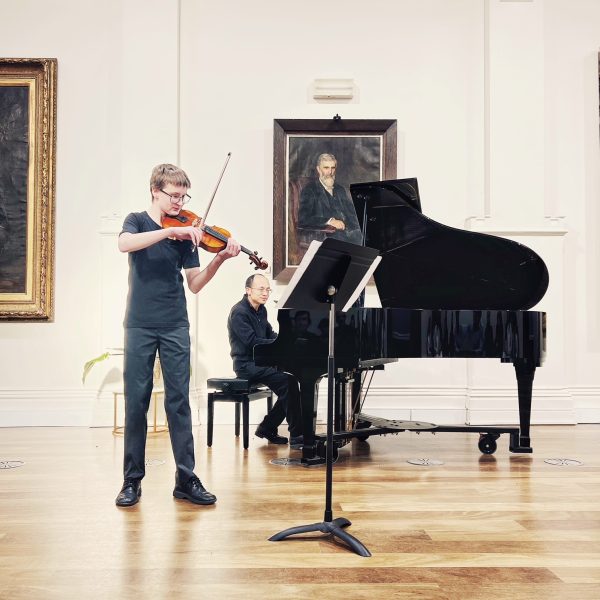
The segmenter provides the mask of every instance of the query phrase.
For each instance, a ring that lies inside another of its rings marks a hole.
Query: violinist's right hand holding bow
[[[182,241],[186,240],[190,240],[195,246],[199,246],[203,236],[203,231],[197,226],[186,226],[182,227],[169,227],[169,237]]]

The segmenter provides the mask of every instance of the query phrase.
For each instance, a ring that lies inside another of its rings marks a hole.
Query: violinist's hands
[[[228,240],[227,245],[224,249],[219,252],[217,256],[221,257],[224,260],[237,256],[240,252],[241,248],[240,243],[234,239],[230,237]]]
[[[199,227],[193,226],[186,226],[184,227],[172,227],[171,229],[172,237],[176,239],[181,241],[186,240],[191,240],[194,246],[198,246],[202,240],[203,232]]]
[[[338,219],[333,218],[327,223],[332,226],[337,230],[345,230],[345,223],[342,221]]]

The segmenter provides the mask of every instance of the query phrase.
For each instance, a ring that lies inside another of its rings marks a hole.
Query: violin
[[[178,215],[174,216],[165,215],[162,219],[162,228],[175,227],[183,227],[188,226],[199,227],[203,232],[202,238],[199,245],[205,250],[212,253],[218,253],[226,247],[228,240],[231,236],[230,232],[222,227],[214,226],[201,225],[202,220],[193,212],[186,210],[181,210]],[[247,254],[250,260],[255,266],[255,270],[259,269],[264,270],[268,268],[268,263],[258,256],[258,252],[250,250],[241,245],[241,251]]]

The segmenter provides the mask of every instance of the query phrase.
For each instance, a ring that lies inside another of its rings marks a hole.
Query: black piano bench
[[[240,424],[240,404],[242,409],[243,439],[244,450],[248,448],[249,444],[249,402],[266,397],[268,410],[271,410],[273,403],[272,393],[270,389],[260,384],[254,383],[250,384],[248,380],[236,378],[211,378],[207,380],[208,397],[207,442],[208,447],[212,447],[214,414],[214,402],[235,402],[235,435],[239,438]]]

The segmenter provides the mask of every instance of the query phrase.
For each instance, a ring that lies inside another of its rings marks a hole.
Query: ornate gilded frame
[[[0,150],[2,157],[0,167],[0,299],[0,321],[54,321],[54,245],[57,60],[52,58],[1,58],[0,63]]]
[[[285,282],[289,281],[304,251],[299,252],[290,262],[291,250],[290,235],[293,230],[293,199],[297,197],[296,185],[299,181],[291,172],[290,163],[294,161],[294,151],[290,153],[291,139],[304,140],[310,145],[312,140],[324,139],[322,152],[330,152],[329,147],[341,147],[347,150],[345,159],[333,152],[338,160],[338,173],[346,172],[345,188],[349,198],[349,184],[364,181],[366,171],[360,169],[359,164],[362,160],[362,152],[367,149],[361,145],[360,139],[375,140],[378,167],[376,179],[386,180],[395,178],[397,167],[397,121],[389,119],[345,120],[336,115],[333,119],[274,119],[273,193],[273,278]],[[312,148],[322,145],[317,141],[312,144]],[[314,162],[314,152],[310,152],[311,158]],[[309,164],[305,162],[304,175]],[[310,172],[315,171],[313,165]]]

